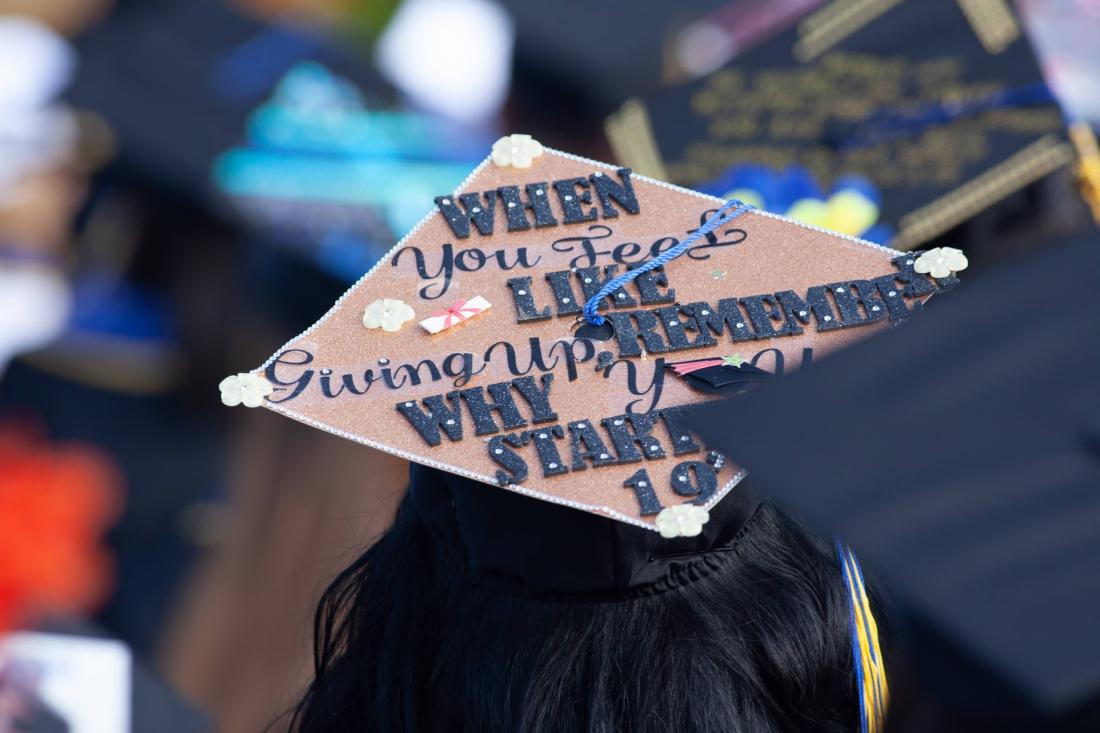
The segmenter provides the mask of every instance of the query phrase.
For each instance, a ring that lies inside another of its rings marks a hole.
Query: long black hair
[[[299,733],[354,731],[588,731],[592,733],[691,731],[832,731],[848,733],[859,728],[856,683],[851,657],[848,599],[831,546],[767,503],[760,506],[739,529],[727,552],[708,555],[710,573],[654,593],[615,598],[522,596],[476,580],[465,557],[442,541],[406,496],[389,531],[333,582],[322,598],[315,621],[315,677],[291,717],[291,728]]]

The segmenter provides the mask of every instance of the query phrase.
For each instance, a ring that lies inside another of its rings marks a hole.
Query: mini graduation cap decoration
[[[700,446],[681,422],[681,408],[710,398],[711,389],[681,377],[666,362],[730,357],[739,378],[710,380],[717,386],[784,371],[906,317],[937,291],[953,286],[966,258],[944,251],[907,255],[635,175],[631,171],[551,150],[522,134],[503,138],[456,192],[435,197],[435,208],[319,320],[253,372],[228,377],[221,386],[224,403],[263,406],[321,429],[430,467],[654,531],[666,537],[698,535],[710,509],[743,477],[739,467]],[[604,327],[603,341],[584,335]]]
[[[758,487],[821,528],[845,537],[914,619],[916,668],[925,670],[925,686],[956,712],[1001,725],[996,730],[1055,730],[1053,718],[1070,730],[1095,730],[1100,711],[1100,351],[1096,290],[1100,277],[1100,236],[1095,233],[967,286],[897,331],[886,333],[726,405],[716,402],[694,409],[688,424],[749,469]],[[778,415],[799,435],[813,435],[794,447],[785,435],[762,429]],[[1077,727],[1090,714],[1092,726]]]
[[[694,390],[730,396],[746,391],[754,385],[771,378],[774,374],[745,361],[737,354],[717,358],[703,359],[693,361],[669,363],[665,366],[683,378]]]

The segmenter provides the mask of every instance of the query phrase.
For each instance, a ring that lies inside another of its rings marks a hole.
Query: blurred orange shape
[[[0,632],[27,625],[39,616],[88,613],[106,598],[113,584],[113,562],[103,544],[103,535],[117,517],[121,507],[121,477],[109,458],[88,447],[52,446],[10,429],[0,431]]]

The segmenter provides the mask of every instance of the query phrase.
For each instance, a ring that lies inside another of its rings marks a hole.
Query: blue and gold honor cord
[[[880,733],[883,729],[889,694],[876,623],[869,602],[860,566],[852,551],[837,540],[835,545],[849,597],[850,616],[849,621],[854,669],[860,696],[860,716],[862,733]]]

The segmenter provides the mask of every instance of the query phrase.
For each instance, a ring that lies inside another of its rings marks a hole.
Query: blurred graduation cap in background
[[[152,178],[183,192],[205,191],[212,158],[241,139],[249,112],[269,95],[279,78],[296,63],[310,59],[324,63],[370,92],[385,96],[393,94],[363,64],[318,33],[264,22],[233,10],[229,4],[212,0],[163,0],[122,7],[78,43],[80,66],[68,96],[75,105],[89,108],[102,115],[117,133],[122,161],[145,171]]]
[[[794,27],[736,57],[732,63],[701,79],[627,102],[606,121],[607,134],[618,159],[635,170],[723,197],[735,197],[799,220],[910,250],[931,240],[965,249],[974,261],[1000,259],[1013,250],[1036,246],[1032,232],[1072,231],[1085,219],[1083,206],[1074,207],[1067,167],[1074,157],[1062,116],[1026,38],[1021,20],[1005,0],[976,3],[948,0],[851,2],[836,0],[803,17]],[[830,195],[851,189],[848,177],[860,176],[861,207]],[[745,165],[766,169],[780,181],[745,180]],[[993,248],[984,244],[994,237],[1012,241]],[[785,185],[793,175],[801,185]],[[875,223],[881,231],[864,234]]]
[[[1097,730],[1100,696],[1100,352],[1096,286],[1100,279],[1100,236],[1094,233],[940,298],[937,307],[910,322],[745,396],[701,406],[689,420],[709,444],[743,465],[771,497],[851,544],[912,617],[915,661],[923,682],[974,731],[986,722],[999,730]]]
[[[451,188],[460,181],[491,140],[436,115],[414,111],[399,101],[399,93],[375,71],[366,55],[322,28],[266,22],[215,0],[162,1],[123,7],[80,43],[81,65],[68,97],[104,116],[119,139],[119,158],[105,183],[116,188],[131,182],[168,200],[146,208],[181,212],[176,228],[194,230],[197,223],[249,239],[248,263],[261,290],[294,311],[300,298],[319,290],[324,303],[373,264],[420,215],[419,202],[437,190]],[[135,256],[174,276],[178,256],[160,238]],[[316,284],[312,289],[296,288],[292,304],[283,289],[286,270],[296,273],[304,267],[314,272]],[[199,241],[226,239],[222,231],[194,236]]]

